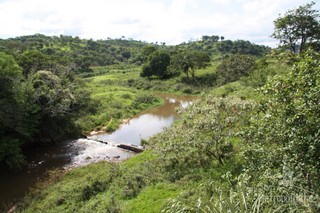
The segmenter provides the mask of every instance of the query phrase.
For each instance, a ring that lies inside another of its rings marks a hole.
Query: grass
[[[156,98],[153,92],[147,91],[140,91],[137,89],[126,85],[127,80],[133,77],[138,78],[140,70],[131,68],[125,69],[112,69],[109,67],[96,67],[93,72],[103,73],[102,75],[98,75],[91,77],[85,78],[86,89],[96,104],[97,111],[89,115],[82,117],[77,120],[77,124],[81,126],[87,135],[91,130],[98,130],[113,131],[121,124],[123,119],[131,117],[139,112],[163,103],[160,97]],[[145,97],[154,97],[147,99]],[[144,102],[143,100],[149,100]]]
[[[215,96],[222,97],[231,96],[243,99],[247,99],[256,100],[256,101],[260,99],[260,96],[258,92],[255,88],[246,86],[242,84],[241,83],[240,81],[236,81],[236,82],[229,83],[217,88],[212,89],[209,93]]]
[[[178,184],[166,183],[158,183],[158,184],[148,187],[139,193],[139,194],[136,198],[131,200],[126,203],[124,207],[123,212],[131,213],[138,212],[143,213],[147,213],[160,212],[165,206],[168,201],[178,196],[181,192],[181,188],[176,185]]]
[[[198,70],[197,74],[197,78],[195,82],[190,85],[190,80],[186,81],[184,75],[179,76],[171,79],[165,80],[154,79],[152,80],[140,78],[141,67],[135,67],[131,65],[116,65],[101,67],[93,67],[93,72],[84,77],[86,87],[86,91],[90,94],[94,101],[97,110],[91,114],[79,118],[76,123],[84,129],[84,134],[88,134],[90,131],[95,130],[114,131],[122,123],[123,119],[129,118],[138,113],[149,108],[162,104],[164,102],[159,98],[154,98],[157,93],[169,93],[195,95],[199,95],[204,88],[214,85],[215,79],[214,67],[218,64],[214,61],[213,65],[205,69]]]
[[[86,212],[81,210],[81,209],[85,209],[87,205],[92,205],[92,202],[87,203],[90,197],[98,195],[99,193],[108,188],[108,184],[111,182],[112,178],[115,174],[115,170],[113,165],[105,162],[99,162],[101,163],[92,164],[86,167],[78,168],[66,173],[59,181],[52,185],[45,187],[42,186],[38,188],[30,195],[33,199],[26,199],[25,202],[30,207],[23,212],[40,212],[46,209],[46,212],[71,212],[80,209],[79,212]],[[105,205],[100,207],[105,208]],[[101,201],[105,200],[104,197]]]
[[[144,169],[146,163],[155,158],[149,150],[120,164],[115,164],[104,162],[100,162],[83,167],[74,169],[62,175],[56,171],[47,182],[40,185],[24,200],[23,208],[18,211],[28,212],[43,212],[44,208],[46,212],[117,212],[116,210],[121,208],[123,212],[136,212],[144,205],[144,210],[138,212],[154,212],[156,208],[159,210],[165,205],[169,198],[173,198],[180,193],[179,187],[171,183],[158,183],[154,185],[150,182],[146,180],[146,185],[141,188],[136,196],[129,197],[122,193],[129,188],[137,176],[146,176],[149,171]],[[153,173],[148,175],[159,176]],[[150,201],[153,204],[150,206]]]

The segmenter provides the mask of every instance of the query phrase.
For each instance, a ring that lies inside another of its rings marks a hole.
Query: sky
[[[69,35],[89,39],[103,39],[124,37],[129,39],[170,44],[176,44],[200,39],[204,35],[219,35],[231,40],[243,39],[255,43],[275,47],[278,42],[270,37],[274,28],[273,21],[287,11],[310,2],[306,0],[0,0],[0,39],[8,38],[39,33],[49,36]],[[320,3],[316,3],[314,9],[320,10]]]

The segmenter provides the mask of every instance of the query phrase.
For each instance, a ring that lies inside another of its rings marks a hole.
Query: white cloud
[[[263,44],[275,44],[269,37],[273,30],[273,21],[281,13],[308,2],[307,0],[264,0],[145,0],[119,0],[115,1],[107,0],[13,0],[0,1],[0,37],[4,38],[37,33],[42,33],[48,35],[55,35],[66,34],[85,38],[104,39],[124,36],[131,38],[153,42],[179,43],[191,39],[199,38],[203,35],[220,35],[230,39],[244,39]]]

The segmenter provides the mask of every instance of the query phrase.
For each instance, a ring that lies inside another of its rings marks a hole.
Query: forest
[[[320,208],[320,53],[320,12],[312,8],[316,3],[312,2],[289,11],[275,20],[273,37],[279,40],[279,48],[272,48],[242,40],[229,40],[219,35],[204,35],[201,39],[176,45],[149,43],[126,38],[95,40],[69,36],[49,36],[38,34],[0,40],[0,165],[14,171],[27,165],[24,155],[25,150],[87,135],[93,130],[110,132],[116,130],[123,120],[149,108],[163,104],[159,93],[189,94],[200,98],[185,110],[179,109],[180,117],[170,128],[144,142],[146,151],[120,163],[101,162],[67,171],[53,171],[47,181],[34,188],[28,195],[16,205],[16,212],[318,212]]]

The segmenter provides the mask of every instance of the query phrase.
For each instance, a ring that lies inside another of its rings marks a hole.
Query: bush
[[[223,84],[239,80],[242,76],[248,76],[255,68],[255,60],[254,58],[250,56],[240,55],[232,55],[230,56],[225,58],[219,66],[217,67],[216,72],[219,79],[219,84]]]
[[[258,112],[254,113],[246,133],[245,141],[249,141],[245,147],[244,154],[247,160],[247,172],[254,177],[258,177],[259,184],[268,192],[273,193],[278,196],[285,195],[292,195],[296,196],[301,195],[308,196],[307,204],[301,204],[298,206],[305,205],[318,212],[320,207],[313,199],[319,199],[320,186],[319,181],[320,173],[319,169],[320,155],[320,145],[319,138],[320,130],[320,111],[319,107],[320,99],[320,54],[312,52],[308,52],[300,57],[300,61],[296,63],[291,72],[280,76],[276,76],[261,89],[265,96],[265,100],[261,105]]]
[[[209,96],[202,102],[196,102],[186,110],[186,115],[179,124],[169,129],[164,133],[162,133],[157,137],[150,141],[150,146],[155,146],[156,151],[162,158],[164,162],[163,164],[170,174],[170,180],[176,180],[181,178],[190,172],[197,168],[207,168],[214,162],[223,166],[232,155],[233,151],[233,142],[242,123],[242,118],[245,118],[248,111],[252,110],[252,104],[247,101],[243,101],[239,99],[225,98],[218,98]]]
[[[149,94],[140,94],[142,95],[138,95],[133,102],[132,105],[135,108],[139,108],[139,105],[146,104],[151,105],[155,103],[153,102],[158,102],[158,98],[156,96]]]
[[[125,186],[122,191],[122,195],[126,198],[132,198],[136,196],[140,191],[141,190],[145,187],[146,183],[145,182],[144,177],[138,174],[134,176],[129,176],[131,177],[127,179],[127,182]]]
[[[96,195],[101,192],[105,191],[107,189],[108,185],[108,183],[106,182],[98,181],[96,180],[90,185],[85,186],[82,190],[81,195],[81,200],[84,201],[88,200],[92,197]]]
[[[185,88],[183,91],[183,93],[190,94],[192,94],[193,90],[192,89],[188,87],[189,88]]]

